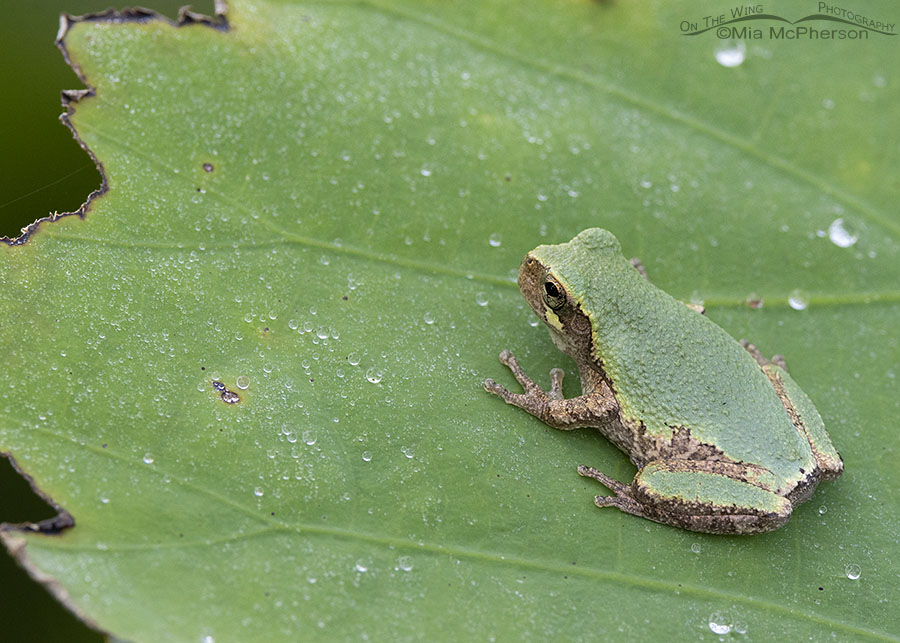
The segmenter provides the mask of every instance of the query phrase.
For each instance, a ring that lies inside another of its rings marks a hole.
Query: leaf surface
[[[900,248],[897,48],[889,35],[863,41],[749,41],[737,68],[718,64],[714,36],[682,37],[679,22],[704,16],[704,6],[548,3],[328,2],[296,4],[244,0],[228,3],[228,30],[148,19],[77,21],[64,37],[69,56],[95,94],[76,101],[70,123],[103,167],[109,191],[90,202],[87,214],[41,223],[24,244],[1,247],[0,339],[7,378],[0,399],[0,446],[77,524],[55,536],[6,530],[2,538],[72,607],[101,628],[127,640],[304,640],[427,638],[706,638],[722,623],[753,638],[896,638],[900,475],[898,471]],[[513,282],[521,256],[539,243],[565,241],[589,225],[611,229],[629,254],[640,256],[653,281],[678,298],[705,300],[709,316],[735,336],[786,355],[792,374],[817,404],[847,467],[839,482],[823,484],[783,530],[746,538],[698,535],[591,506],[599,487],[574,472],[582,462],[629,481],[635,468],[596,432],[557,432],[483,392],[483,378],[514,384],[495,356],[510,348],[533,375],[564,366],[569,396],[577,392],[577,371],[534,320]],[[866,10],[887,20],[894,6],[872,3]],[[772,10],[797,20],[797,6],[779,4]],[[227,405],[215,380],[241,399]]]

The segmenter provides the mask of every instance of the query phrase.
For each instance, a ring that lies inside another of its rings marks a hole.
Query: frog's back
[[[596,359],[612,381],[624,417],[644,424],[648,434],[666,436],[677,428],[686,427],[695,439],[717,446],[729,459],[763,465],[785,480],[796,480],[798,468],[811,467],[812,457],[808,443],[801,437],[768,379],[752,356],[733,338],[713,322],[651,284],[623,257],[612,234],[595,231],[605,243],[576,247],[557,268],[556,276],[566,284],[569,292],[581,293],[581,306],[592,322]]]

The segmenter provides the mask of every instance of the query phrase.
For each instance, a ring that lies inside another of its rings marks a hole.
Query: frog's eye
[[[553,310],[558,310],[564,306],[566,299],[564,291],[559,283],[552,277],[547,277],[543,287],[543,301]]]

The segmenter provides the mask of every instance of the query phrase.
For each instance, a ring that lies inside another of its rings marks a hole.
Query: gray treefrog
[[[550,391],[544,391],[527,376],[509,350],[499,355],[524,389],[524,394],[512,393],[491,379],[484,381],[485,389],[558,429],[596,427],[630,458],[639,469],[631,484],[624,484],[589,466],[578,466],[578,474],[598,480],[616,495],[594,497],[597,507],[613,507],[651,520],[696,531],[721,534],[746,534],[770,531],[786,524],[795,506],[809,499],[819,481],[840,477],[844,464],[831,442],[814,404],[788,374],[781,358],[766,359],[751,343],[736,341],[695,307],[680,302],[650,283],[639,264],[625,258],[614,235],[604,229],[589,228],[565,244],[538,246],[523,259],[518,276],[519,290],[548,329],[555,345],[574,359],[580,371],[582,396],[565,399],[562,392],[563,370],[552,369]]]

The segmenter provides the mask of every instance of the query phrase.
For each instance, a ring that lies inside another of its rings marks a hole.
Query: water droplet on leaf
[[[720,634],[720,635],[729,633],[732,629],[731,617],[727,613],[719,612],[714,612],[709,618],[708,624],[711,631],[716,634]]]
[[[837,218],[829,225],[828,232],[828,236],[832,243],[842,248],[846,248],[854,245],[857,241],[858,237],[849,230],[845,224],[843,218]]]
[[[746,46],[743,41],[736,41],[730,40],[722,43],[715,51],[715,58],[717,62],[723,66],[730,68],[736,67],[740,65],[744,62],[746,55]]]
[[[792,291],[789,297],[789,304],[792,309],[797,310],[805,310],[808,305],[808,295],[802,290],[797,289]]]

